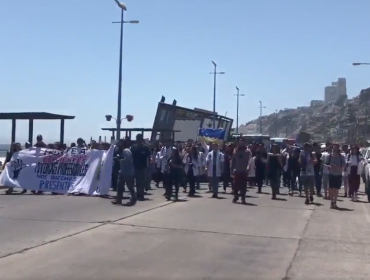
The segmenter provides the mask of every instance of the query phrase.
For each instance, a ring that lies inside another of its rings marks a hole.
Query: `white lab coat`
[[[349,158],[348,155],[345,157],[346,163],[346,167],[344,173],[345,171],[348,175],[350,173],[351,167],[351,159],[352,155],[349,155]],[[359,157],[359,161],[357,167],[358,165],[357,171],[357,175],[361,175],[363,170],[363,165],[361,161],[362,161],[363,158],[360,154]],[[356,158],[357,158],[357,156],[353,156]]]
[[[216,172],[215,176],[217,177],[221,177],[222,171],[222,165],[224,161],[224,155],[219,151],[217,151],[215,157],[216,155],[217,160],[216,161]],[[212,151],[207,154],[206,160],[208,172],[208,176],[211,177],[213,177],[213,160],[214,152]]]
[[[255,157],[252,157],[249,162],[248,167],[248,177],[255,177]]]
[[[161,166],[161,151],[160,151],[156,153],[155,162],[155,164],[156,168],[160,168]]]
[[[194,176],[198,176],[200,173],[201,161],[198,154],[198,157],[195,161],[194,157],[192,161],[193,174]],[[190,156],[189,154],[185,154],[185,156],[183,158],[183,162],[185,166],[184,169],[186,174],[187,174],[190,166]]]
[[[162,147],[162,148],[160,152],[160,159],[161,173],[165,173],[166,171],[167,162],[171,156],[172,152],[172,147]]]

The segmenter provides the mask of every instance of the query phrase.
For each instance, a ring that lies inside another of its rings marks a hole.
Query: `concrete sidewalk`
[[[344,198],[338,203],[342,211],[329,209],[329,202],[319,198],[315,198],[315,204],[305,206],[303,198],[280,195],[280,200],[274,201],[266,194],[256,194],[253,188],[248,193],[248,205],[233,204],[231,195],[223,194],[221,199],[211,199],[209,193],[202,193],[201,197],[188,199],[183,202],[164,204],[160,189],[151,203],[161,201],[161,206],[137,215],[118,218],[117,211],[135,208],[109,206],[109,210],[116,220],[110,219],[96,226],[91,224],[79,234],[67,236],[26,251],[22,254],[14,253],[6,257],[0,258],[0,279],[8,280],[23,279],[115,279],[213,279],[276,280],[329,279],[343,280],[352,279],[369,279],[370,267],[369,242],[368,231],[370,219],[368,203],[354,203]],[[29,227],[23,230],[31,230],[32,225],[37,228],[37,221],[32,220],[33,216],[26,211],[32,206],[26,206],[24,214]],[[8,212],[8,220],[19,221],[20,212],[12,215]],[[82,220],[89,220],[81,216],[76,218],[75,225],[80,225]],[[19,237],[21,242],[30,242],[25,234]],[[7,239],[0,239],[1,248],[7,244]],[[96,211],[90,208],[99,218],[98,212],[101,206],[97,206]],[[76,198],[82,203],[90,198]],[[73,203],[67,199],[66,202],[71,208]],[[269,188],[265,188],[265,192],[270,192]],[[54,204],[50,198],[50,207]],[[38,233],[42,235],[41,227]],[[0,208],[0,221],[2,212]]]

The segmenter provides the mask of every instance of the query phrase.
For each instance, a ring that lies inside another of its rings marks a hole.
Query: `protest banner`
[[[69,148],[65,151],[42,148],[32,148],[23,150],[14,154],[10,162],[8,162],[0,176],[0,185],[8,187],[20,188],[28,190],[59,193],[61,194],[72,193],[77,193],[91,195],[95,192],[98,186],[108,186],[108,192],[111,182],[111,177],[104,173],[109,171],[105,164],[112,165],[113,153],[108,151],[96,150],[91,150],[83,148]],[[98,181],[96,174],[101,170],[106,170],[100,175]],[[105,160],[102,166],[103,157]]]

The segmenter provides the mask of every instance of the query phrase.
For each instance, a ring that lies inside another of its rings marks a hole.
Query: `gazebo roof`
[[[0,120],[9,120],[13,119],[24,120],[34,119],[35,120],[50,120],[69,119],[73,119],[76,117],[74,116],[62,115],[44,112],[20,112],[14,113],[8,112],[10,113],[0,113]]]

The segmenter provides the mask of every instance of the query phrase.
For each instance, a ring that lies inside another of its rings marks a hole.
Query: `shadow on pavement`
[[[257,204],[249,203],[248,202],[244,203],[239,202],[235,202],[235,204],[237,204],[245,206],[259,206]]]
[[[324,206],[324,204],[315,202],[313,202],[310,204],[317,206]]]
[[[195,194],[197,195],[187,196],[190,198],[201,198],[204,196],[199,195]]]
[[[281,201],[287,201],[287,199],[283,198],[276,198],[272,200]]]
[[[334,208],[334,210],[341,211],[354,211],[354,209],[352,209],[341,207],[338,207]]]
[[[357,200],[356,203],[370,203],[367,201]]]

